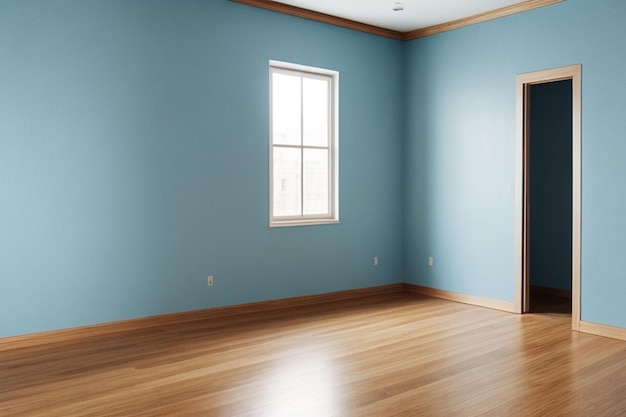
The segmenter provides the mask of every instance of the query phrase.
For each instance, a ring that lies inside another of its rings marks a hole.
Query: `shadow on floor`
[[[571,315],[572,311],[572,303],[571,298],[564,297],[531,290],[530,299],[530,312],[537,314],[548,314]]]

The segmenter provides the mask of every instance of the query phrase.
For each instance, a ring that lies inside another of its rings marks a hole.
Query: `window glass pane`
[[[329,81],[323,79],[303,78],[303,138],[305,146],[328,146],[328,136],[329,132],[328,125],[328,116],[329,112],[328,105],[328,95]]]
[[[288,75],[277,73],[272,73],[272,113],[273,143],[287,145],[301,145],[301,77]]]
[[[324,214],[329,214],[329,189],[328,166],[328,150],[324,149],[304,149],[303,183],[304,205],[303,214],[307,215]]]
[[[338,220],[336,188],[332,185],[336,182],[336,139],[337,107],[334,101],[338,84],[338,73],[334,71],[270,60],[270,163],[271,167],[270,178],[270,227],[295,226],[302,225],[336,223]]]
[[[302,215],[301,204],[301,150],[292,148],[273,147],[273,206],[274,216],[298,216]]]

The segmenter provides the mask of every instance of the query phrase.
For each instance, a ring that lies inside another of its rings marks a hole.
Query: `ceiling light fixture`
[[[393,7],[393,11],[400,11],[404,10],[404,4],[401,2],[396,2]]]

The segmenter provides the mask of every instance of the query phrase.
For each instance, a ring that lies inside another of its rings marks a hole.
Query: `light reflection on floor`
[[[291,355],[277,364],[264,378],[265,385],[262,389],[261,402],[267,406],[255,411],[254,415],[266,417],[287,416],[331,416],[339,414],[339,405],[337,395],[337,383],[336,376],[333,370],[337,367],[332,365],[324,355],[314,354],[309,351],[303,354]]]

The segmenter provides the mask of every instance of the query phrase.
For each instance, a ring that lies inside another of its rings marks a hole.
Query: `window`
[[[338,223],[337,168],[337,146],[338,72],[275,61],[270,62],[270,227]]]

